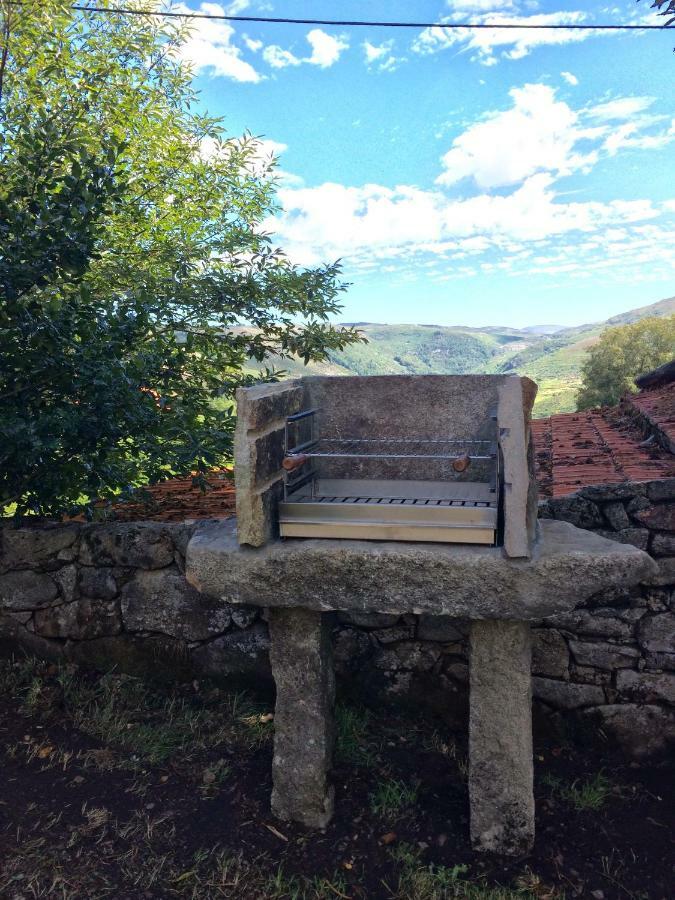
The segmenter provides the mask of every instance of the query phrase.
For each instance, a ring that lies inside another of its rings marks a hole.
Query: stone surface
[[[6,526],[0,528],[0,569],[36,567],[57,555],[62,551],[72,546],[77,538],[79,525],[50,525],[31,528],[17,528]]]
[[[605,531],[601,529],[597,530],[598,533],[607,538],[613,540],[623,543],[631,544],[641,550],[647,550],[650,532],[647,528],[628,527],[618,531]]]
[[[534,839],[534,809],[530,667],[531,653],[529,625],[517,622],[478,621],[472,623],[470,637],[469,789],[471,839],[474,849],[507,854],[525,854],[531,849]]]
[[[604,516],[614,531],[620,531],[630,527],[630,521],[623,504],[620,502],[610,502],[603,507],[603,512]]]
[[[521,620],[536,619],[569,610],[602,587],[640,582],[654,573],[655,565],[649,556],[631,546],[616,543],[557,521],[540,522],[542,537],[531,560],[506,559],[498,548],[454,545],[342,540],[279,540],[257,549],[239,547],[230,521],[195,535],[188,546],[186,576],[198,590],[231,602],[276,607],[303,606],[318,611],[338,610],[369,611],[376,605],[379,612],[395,614],[410,613]]]
[[[245,629],[251,626],[258,616],[259,610],[255,607],[234,607],[231,611],[232,622],[237,628]]]
[[[143,631],[156,632],[190,641],[198,641],[217,636],[227,629],[231,621],[231,611],[227,604],[204,597],[187,583],[184,576],[168,570],[139,572],[134,579],[125,585],[121,593],[121,609],[125,628],[129,631]]]
[[[641,510],[636,511],[633,515],[640,523],[651,529],[663,531],[675,532],[675,502],[671,502],[649,507]]]
[[[653,534],[651,550],[651,554],[656,557],[670,557],[675,556],[675,535],[663,534],[657,534]]]
[[[333,706],[335,688],[331,646],[329,617],[309,610],[293,609],[270,610],[270,658],[277,691],[274,740],[272,810],[281,819],[295,821],[312,828],[324,828],[332,816],[334,791],[327,778],[331,767],[334,738]]]
[[[241,544],[256,547],[263,545],[277,535],[277,507],[283,493],[281,464],[284,451],[284,429],[286,417],[301,410],[303,393],[297,380],[237,390],[237,420],[234,442],[236,497],[238,529],[238,539]]]
[[[367,612],[349,611],[339,613],[338,619],[341,623],[354,625],[361,628],[373,629],[390,627],[396,624],[400,620],[400,616],[396,614],[391,615],[373,612]]]
[[[374,658],[374,666],[381,670],[391,671],[404,670],[427,671],[433,669],[440,656],[440,648],[436,646],[415,641],[403,641],[395,645],[378,648]]]
[[[84,598],[79,600],[57,606],[52,606],[36,611],[34,619],[36,632],[44,637],[57,638],[69,638],[75,640],[85,640],[119,634],[122,627],[121,617],[116,603],[107,601],[97,601]]]
[[[669,613],[663,613],[652,616],[646,616],[640,622],[638,630],[638,642],[647,652],[675,653],[675,617]]]
[[[675,557],[663,557],[656,560],[658,568],[657,573],[649,578],[647,583],[656,586],[663,586],[675,584]]]
[[[59,592],[62,598],[67,602],[74,601],[77,589],[77,567],[74,565],[67,565],[51,573],[51,577],[55,580],[59,588]]]
[[[660,501],[675,500],[675,477],[668,478],[650,482],[647,487],[647,494],[652,501]]]
[[[557,709],[570,710],[600,704],[606,700],[602,687],[596,685],[571,683],[535,676],[532,680],[532,688],[534,697]]]
[[[553,617],[550,622],[560,629],[578,634],[623,640],[629,640],[633,633],[633,626],[630,622],[623,619],[616,608],[608,607],[597,607],[592,611],[581,609]]]
[[[602,515],[597,505],[584,497],[576,495],[556,499],[553,504],[553,511],[555,518],[572,524],[582,529],[603,528],[604,522]]]
[[[528,519],[536,519],[536,511],[527,509],[530,498],[530,478],[534,479],[534,472],[528,470],[529,420],[536,390],[528,396],[528,409],[524,408],[525,396],[521,379],[517,377],[504,379],[499,385],[497,414],[498,438],[503,457],[503,508],[504,512],[503,541],[505,555],[515,558],[530,556],[534,534],[528,534]]]
[[[654,705],[614,704],[586,709],[583,714],[601,730],[605,737],[614,742],[628,755],[638,760],[665,753],[675,745],[675,716],[673,712]]]
[[[618,691],[633,700],[645,703],[664,702],[675,706],[675,674],[667,673],[655,673],[639,672],[626,669],[617,672],[616,686]]]
[[[252,681],[257,685],[270,679],[271,675],[269,659],[269,641],[267,625],[260,621],[247,630],[230,632],[205,643],[193,649],[191,656],[195,669],[201,673],[214,677],[225,677],[230,676],[239,677]]]
[[[108,600],[112,599],[117,596],[118,590],[116,581],[109,568],[96,568],[82,567],[80,574],[79,590],[82,595],[90,598]]]
[[[537,629],[532,631],[532,673],[555,678],[567,678],[569,667],[569,653],[567,643],[559,631],[552,629]]]
[[[137,567],[143,569],[157,569],[173,563],[174,549],[170,531],[167,526],[159,523],[137,523],[106,525],[90,525],[83,529],[80,553],[80,562],[87,566],[109,566],[113,565]]]
[[[50,604],[58,595],[58,589],[54,580],[45,574],[25,570],[13,572],[0,576],[0,608],[11,610],[26,610],[35,609]]]
[[[444,642],[452,642],[461,641],[467,632],[466,623],[464,623],[464,627],[455,619],[444,616],[420,616],[417,631],[417,639]]]
[[[640,653],[636,647],[626,645],[606,643],[596,643],[576,641],[570,641],[570,649],[577,665],[592,667],[610,671],[623,668],[629,668],[635,665]]]
[[[578,493],[583,497],[595,502],[630,500],[637,496],[643,496],[646,490],[646,486],[638,483],[625,483],[598,485],[588,485],[583,487]],[[554,504],[560,502],[555,499]]]

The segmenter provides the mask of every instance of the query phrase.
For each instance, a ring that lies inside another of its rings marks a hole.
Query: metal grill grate
[[[298,497],[294,502],[305,503],[311,503],[348,505],[395,506],[437,507],[474,508],[496,508],[496,501],[492,502],[469,500],[401,498],[356,497],[344,496],[323,496],[311,497]]]
[[[418,459],[435,459],[454,460],[466,455],[473,459],[484,460],[494,459],[496,451],[491,441],[471,441],[400,439],[330,439],[324,438],[289,450],[290,454],[301,452],[305,457],[326,458]]]

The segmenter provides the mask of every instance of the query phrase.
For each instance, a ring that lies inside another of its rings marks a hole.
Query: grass
[[[550,774],[545,775],[542,780],[545,785],[552,789],[552,793],[575,808],[580,811],[602,809],[612,792],[612,784],[604,774],[600,772],[585,780],[574,780],[571,784],[567,785],[557,776]]]
[[[337,760],[357,766],[372,767],[376,764],[377,754],[369,734],[370,715],[368,711],[360,707],[353,707],[342,704],[337,704],[335,712],[336,740],[335,756]]]
[[[389,779],[378,782],[375,790],[370,796],[370,808],[377,815],[388,817],[398,816],[416,804],[418,797],[418,784],[408,784],[398,779]]]

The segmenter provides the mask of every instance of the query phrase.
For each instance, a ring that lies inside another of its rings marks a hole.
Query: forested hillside
[[[412,374],[515,373],[527,375],[539,383],[539,392],[534,413],[540,417],[556,412],[572,411],[575,407],[575,395],[580,383],[580,371],[585,353],[605,328],[630,323],[649,316],[665,316],[675,313],[675,296],[613,317],[603,322],[563,329],[551,334],[540,334],[533,328],[519,330],[495,326],[478,329],[458,326],[416,325],[393,325],[369,323],[353,323],[368,337],[368,343],[352,345],[340,353],[331,353],[329,361],[305,367],[301,362],[273,359],[275,365],[293,374]]]

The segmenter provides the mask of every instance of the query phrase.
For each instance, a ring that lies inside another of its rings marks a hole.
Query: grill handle
[[[453,470],[459,473],[466,471],[469,467],[471,463],[471,457],[467,454],[463,454],[455,459],[452,463]]]
[[[305,454],[296,454],[294,455],[290,455],[285,457],[282,462],[282,467],[285,471],[290,472],[297,470],[305,464],[310,458]]]

